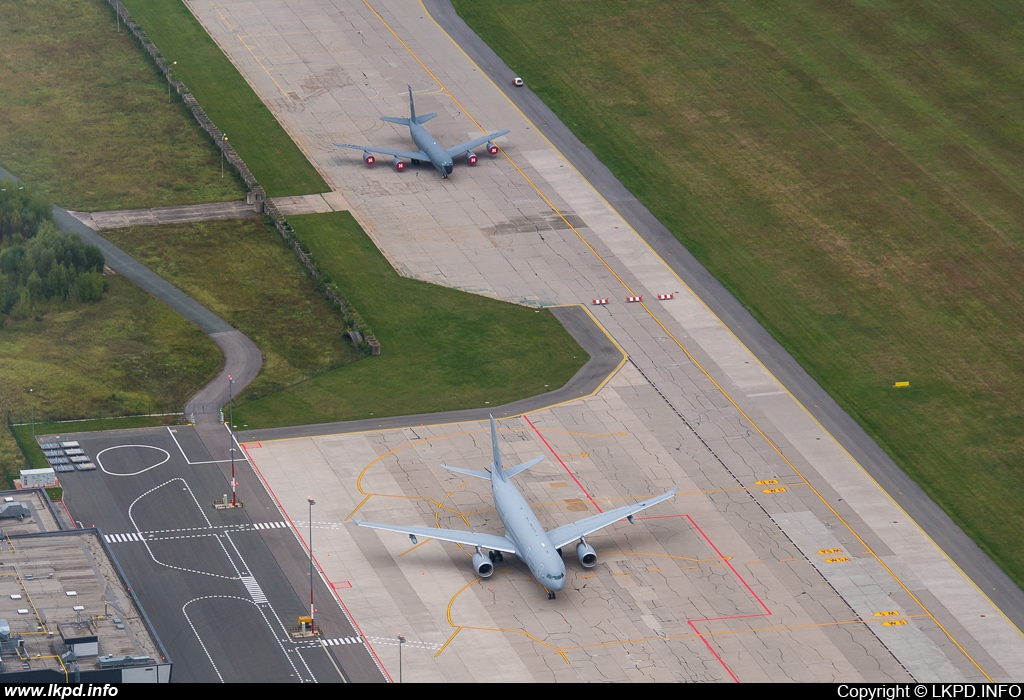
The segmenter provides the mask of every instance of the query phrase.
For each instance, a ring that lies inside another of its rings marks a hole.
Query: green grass
[[[36,433],[70,431],[69,424],[79,430],[136,426],[128,422],[105,420],[94,423],[52,424],[48,421],[182,410],[185,400],[214,378],[224,362],[218,347],[196,327],[121,276],[109,276],[108,289],[100,301],[17,322],[8,322],[0,332],[0,414],[10,413],[15,423],[36,423]],[[26,466],[17,446],[6,427],[0,430],[0,466],[9,480]],[[31,443],[31,425],[19,429],[27,444]]]
[[[168,103],[165,82],[156,73],[149,59],[127,32],[116,34],[112,9],[100,0],[86,0],[58,5],[41,0],[2,3],[0,26],[0,164],[65,208],[90,211],[230,200],[243,198],[245,189],[234,175],[220,179],[219,154],[178,99]]]
[[[382,354],[310,379],[274,395],[235,406],[236,423],[256,428],[303,423],[314,423],[498,405],[551,390],[565,383],[590,358],[547,310],[540,311],[400,277],[348,212],[289,217],[298,237],[363,316],[382,344]]]
[[[931,496],[1019,583],[1024,583],[1024,559],[1018,542],[1024,521],[1019,495],[1024,487],[1024,250],[1024,25],[1021,2],[835,2],[807,0],[767,3],[728,0],[710,5],[653,0],[572,2],[456,0],[456,8],[607,165],[758,318]],[[894,390],[897,380],[910,380],[910,390]]]
[[[122,229],[105,232],[106,237],[252,339],[263,353],[264,369],[241,397],[271,393],[363,356],[342,336],[346,328],[340,315],[318,291],[294,254],[264,218]]]
[[[168,61],[177,61],[173,76],[185,83],[211,119],[229,138],[231,144],[246,163],[269,197],[308,194],[329,191],[328,186],[249,85],[206,32],[181,0],[124,0],[125,6],[154,42]]]

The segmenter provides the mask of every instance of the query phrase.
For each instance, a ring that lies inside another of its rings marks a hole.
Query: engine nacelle
[[[488,578],[494,573],[494,566],[488,557],[478,551],[473,554],[472,561],[473,566],[478,576],[482,578]]]
[[[406,168],[406,163],[400,158],[395,157],[394,161],[393,166],[396,171],[401,172]]]
[[[478,156],[471,151],[467,151],[465,155],[469,165],[476,165],[478,161]]]
[[[498,146],[492,142],[488,141],[486,145],[488,153],[492,155],[497,155],[499,151]]]
[[[597,562],[597,555],[595,549],[585,542],[582,541],[577,544],[576,553],[580,564],[587,568],[593,568]]]
[[[376,157],[368,151],[363,151],[363,159],[367,166],[372,166],[376,161]]]

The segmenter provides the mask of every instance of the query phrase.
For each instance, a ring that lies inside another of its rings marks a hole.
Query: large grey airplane
[[[673,497],[678,489],[678,484],[667,492],[640,502],[588,517],[576,522],[545,531],[522,495],[510,481],[511,477],[539,463],[544,455],[508,469],[502,467],[494,416],[490,420],[493,460],[488,473],[441,464],[442,468],[461,474],[490,480],[496,511],[506,530],[505,536],[428,527],[392,525],[354,520],[355,525],[407,534],[415,545],[419,536],[464,544],[476,548],[471,561],[477,574],[484,579],[492,575],[495,563],[503,560],[503,553],[514,554],[526,563],[535,579],[547,590],[549,599],[554,599],[556,592],[562,590],[566,582],[566,569],[561,556],[561,548],[577,540],[576,555],[582,567],[591,568],[597,564],[596,550],[585,541],[585,536],[625,518],[632,524],[635,513]],[[485,557],[481,549],[490,550]]]
[[[416,115],[411,86],[409,85],[410,117],[380,117],[382,121],[390,122],[408,126],[414,143],[420,150],[416,152],[395,149],[379,148],[334,142],[336,146],[363,151],[363,160],[368,165],[373,165],[376,161],[374,153],[393,156],[393,167],[400,172],[406,168],[405,158],[409,160],[415,165],[428,160],[446,179],[453,171],[455,157],[464,154],[469,165],[476,165],[479,157],[471,150],[486,143],[488,153],[495,156],[500,150],[492,140],[510,132],[507,129],[471,140],[448,149],[444,149],[422,124],[436,117],[436,112],[420,116]]]

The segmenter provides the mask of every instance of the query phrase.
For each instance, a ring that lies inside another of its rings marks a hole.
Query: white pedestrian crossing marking
[[[267,598],[259,585],[253,576],[242,576],[241,580],[252,598],[257,604],[265,603],[269,602]]]
[[[136,542],[140,542],[144,539],[138,532],[133,532],[131,533],[117,533],[104,535],[104,541],[109,544]]]

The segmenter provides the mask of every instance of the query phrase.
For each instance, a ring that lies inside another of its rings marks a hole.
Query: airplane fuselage
[[[411,136],[415,144],[422,152],[427,154],[434,167],[440,171],[445,178],[453,172],[453,159],[446,154],[445,150],[423,125],[414,122],[409,125]]]
[[[516,545],[516,556],[527,564],[538,583],[553,592],[562,590],[566,581],[566,570],[563,560],[525,499],[510,481],[492,478],[492,488],[496,509],[506,529],[506,537]]]

